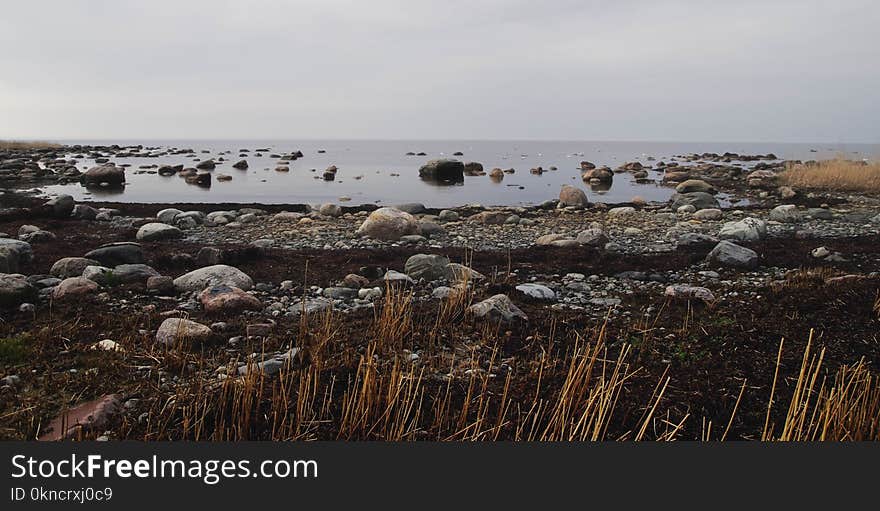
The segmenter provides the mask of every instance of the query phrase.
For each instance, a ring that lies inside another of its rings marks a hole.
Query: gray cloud
[[[872,0],[703,2],[693,1],[325,1],[81,1],[18,2],[4,7],[0,25],[0,113],[0,138],[418,138],[880,142],[875,126],[880,114],[880,49],[874,32],[880,23],[880,4]]]

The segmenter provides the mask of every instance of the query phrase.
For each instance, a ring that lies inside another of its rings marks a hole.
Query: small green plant
[[[23,334],[12,337],[0,338],[0,364],[5,365],[14,365],[23,362],[27,357],[30,351],[29,343],[30,339],[27,334]]]

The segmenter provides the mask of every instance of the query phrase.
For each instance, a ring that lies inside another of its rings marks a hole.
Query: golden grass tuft
[[[880,162],[855,161],[842,159],[834,159],[791,166],[781,174],[781,181],[785,184],[798,188],[828,190],[846,192],[880,192]]]

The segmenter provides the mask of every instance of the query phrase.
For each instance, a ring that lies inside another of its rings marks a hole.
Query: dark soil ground
[[[639,294],[624,297],[624,307],[633,312],[631,319],[617,318],[606,325],[605,340],[611,359],[625,343],[634,346],[629,365],[639,369],[622,392],[607,438],[626,436],[644,411],[661,380],[670,379],[656,416],[674,423],[688,416],[678,437],[698,440],[711,419],[716,439],[732,415],[741,388],[746,387],[727,438],[758,439],[763,428],[780,342],[785,339],[773,421],[782,421],[811,331],[814,350],[825,350],[825,370],[830,377],[839,366],[864,359],[875,371],[880,363],[880,322],[877,311],[879,280],[859,278],[836,285],[808,278],[765,288],[760,299],[726,300],[712,306],[667,301],[663,296]],[[20,391],[4,390],[0,400],[0,439],[33,438],[40,427],[66,406],[112,392],[151,403],[151,413],[173,394],[154,378],[144,378],[136,366],[153,366],[185,378],[215,368],[247,351],[230,354],[223,338],[199,347],[183,358],[155,352],[151,336],[163,318],[160,314],[178,303],[119,287],[109,289],[110,299],[93,298],[79,303],[38,307],[36,316],[8,310],[2,314],[0,337],[27,339],[25,355],[0,360],[0,374],[18,374],[22,380]],[[512,401],[528,404],[536,390],[536,375],[529,368],[542,353],[559,361],[559,371],[546,375],[541,392],[549,395],[561,384],[565,363],[579,337],[596,341],[602,324],[579,311],[555,311],[544,304],[523,299],[521,306],[531,321],[499,331],[486,346],[510,367]],[[436,250],[458,260],[465,260],[492,280],[476,297],[513,292],[514,282],[507,275],[510,268],[525,276],[533,272],[612,274],[628,270],[664,270],[684,268],[702,259],[709,248],[642,256],[617,255],[589,249],[540,247],[506,252],[466,252],[459,250]],[[227,260],[253,277],[255,282],[293,281],[301,284],[325,286],[367,266],[399,268],[417,249],[353,250],[337,251],[272,249],[261,253],[245,246],[227,246]],[[34,259],[26,274],[47,273],[52,263],[62,257],[80,255],[106,242],[133,240],[133,231],[100,230],[100,224],[70,220],[46,220],[43,227],[59,235],[55,242],[34,245]],[[357,369],[357,354],[363,353],[370,339],[373,310],[334,316],[336,343],[321,379],[344,381]],[[820,263],[808,256],[816,241],[792,239],[771,239],[751,246],[761,255],[763,265],[793,269],[817,267]],[[405,348],[423,353],[423,365],[441,368],[445,353],[428,339],[427,330],[436,321],[437,303],[416,303],[412,320],[419,325],[407,339]],[[162,273],[175,276],[195,267],[193,262],[180,254],[195,255],[200,245],[180,243],[144,243],[148,263]],[[486,337],[486,326],[464,319],[446,325],[442,337],[450,350],[459,351]],[[292,344],[308,346],[308,340],[297,322],[281,319],[260,348],[268,351]],[[136,421],[132,414],[115,431],[116,436],[139,439],[192,437],[178,424],[160,433]],[[829,249],[862,254],[880,254],[880,236],[822,241]],[[221,319],[232,325],[225,337],[244,334],[246,317],[211,318],[200,311],[192,314],[192,319],[208,324]],[[880,269],[856,258],[835,266],[836,273],[866,273]],[[126,354],[110,354],[87,349],[103,338],[112,338],[126,347]],[[243,438],[273,438],[268,425],[257,418]],[[451,386],[454,402],[464,403],[468,390],[466,381]],[[503,393],[505,378],[489,379],[485,392],[495,396]],[[0,221],[1,232],[15,233],[28,219]],[[338,435],[331,427],[318,427],[316,438],[333,438]],[[427,388],[442,391],[448,383],[429,378]],[[512,438],[511,426],[499,438]],[[649,306],[659,311],[644,317]],[[344,392],[341,384],[331,392]]]

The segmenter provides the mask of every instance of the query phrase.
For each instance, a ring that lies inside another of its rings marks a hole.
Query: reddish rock
[[[91,280],[81,277],[72,277],[63,280],[54,290],[52,294],[53,300],[60,300],[77,297],[96,292],[99,288],[98,284]]]
[[[115,395],[107,395],[95,400],[80,404],[75,407],[64,412],[51,421],[47,427],[43,428],[43,433],[37,440],[42,441],[56,441],[66,439],[75,439],[90,432],[107,428],[119,413],[120,409],[120,396]]]
[[[244,310],[258,310],[262,309],[262,304],[260,300],[239,288],[225,285],[219,285],[206,288],[199,294],[199,298],[206,312],[213,313],[217,313],[238,312]]]

